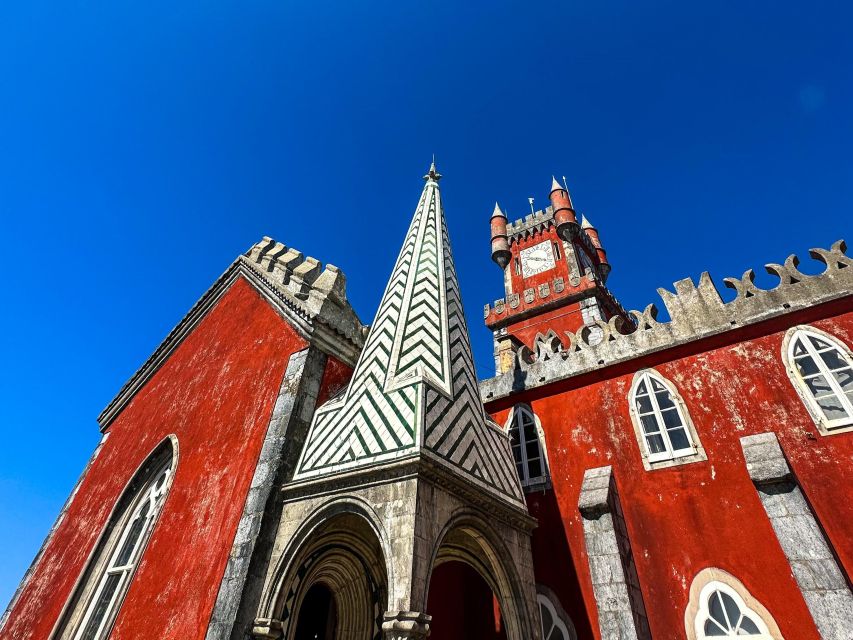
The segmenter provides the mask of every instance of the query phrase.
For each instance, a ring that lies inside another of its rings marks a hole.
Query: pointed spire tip
[[[565,190],[563,186],[556,179],[552,174],[552,181],[551,192],[558,190]]]
[[[506,217],[505,213],[502,211],[498,203],[496,201],[492,216],[499,216]]]
[[[581,228],[584,229],[596,229],[582,213],[581,222]]]
[[[427,181],[431,180],[437,182],[442,178],[441,174],[437,172],[435,161],[435,154],[433,154],[431,164],[428,173],[424,176],[424,180]]]

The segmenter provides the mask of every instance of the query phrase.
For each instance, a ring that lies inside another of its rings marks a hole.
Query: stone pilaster
[[[850,631],[853,627],[853,595],[829,545],[786,460],[775,434],[764,433],[740,438],[747,468],[782,549],[789,561],[793,574],[822,638],[826,640],[843,640],[850,637]]]
[[[390,611],[385,613],[382,628],[384,640],[424,640],[430,636],[431,615],[423,613],[408,611]]]
[[[246,597],[247,578],[251,575],[251,565],[265,517],[268,513],[273,489],[281,480],[282,471],[287,472],[293,467],[297,445],[304,437],[314,411],[327,357],[314,346],[291,355],[280,388],[241,517],[204,640],[228,640],[232,635],[241,605]],[[268,634],[256,637],[277,638],[280,634],[280,623],[277,631],[273,620]],[[257,580],[249,580],[249,590],[258,590]],[[289,456],[285,450],[285,439],[290,440],[291,450]],[[275,517],[267,518],[267,526],[276,526]]]
[[[612,475],[612,466],[587,469],[584,476],[578,506],[582,516],[587,555],[598,613],[601,640],[646,640],[651,638],[628,539]]]

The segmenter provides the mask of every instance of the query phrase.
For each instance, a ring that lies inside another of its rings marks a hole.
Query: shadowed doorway
[[[319,583],[312,586],[307,592],[302,602],[297,619],[297,625],[294,640],[335,640],[335,631],[337,624],[336,608],[334,598],[330,590],[324,585]]]

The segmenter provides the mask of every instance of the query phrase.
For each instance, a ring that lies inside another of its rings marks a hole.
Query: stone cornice
[[[320,271],[320,263],[265,237],[244,255],[238,257],[193,306],[190,310],[172,330],[143,365],[128,381],[97,418],[102,431],[106,428],[206,315],[236,280],[241,277],[247,280],[304,339],[353,367],[362,347],[367,328],[363,326],[345,298],[345,275],[332,264]],[[286,262],[279,258],[288,257]]]
[[[380,463],[332,475],[288,482],[281,488],[286,502],[298,500],[311,496],[338,494],[349,488],[363,488],[367,486],[384,484],[408,478],[419,478],[438,486],[474,505],[484,512],[515,528],[530,531],[536,527],[536,520],[524,509],[497,498],[493,492],[487,491],[463,477],[452,467],[425,449],[392,462]]]
[[[703,272],[697,285],[689,278],[676,282],[674,293],[664,289],[657,289],[671,318],[670,322],[658,322],[655,304],[648,305],[643,312],[630,311],[637,326],[629,333],[622,333],[627,327],[615,317],[608,323],[600,321],[575,333],[567,332],[559,340],[537,345],[537,353],[517,351],[512,370],[480,383],[481,398],[487,403],[519,393],[653,353],[666,350],[824,303],[853,296],[853,261],[847,255],[844,240],[838,240],[830,250],[810,249],[810,256],[825,265],[824,271],[816,275],[805,275],[798,270],[799,259],[793,254],[782,264],[771,263],[765,266],[767,272],[779,278],[778,286],[766,291],[755,286],[753,269],[747,270],[741,278],[724,278],[725,285],[737,292],[736,299],[724,303],[708,272]]]

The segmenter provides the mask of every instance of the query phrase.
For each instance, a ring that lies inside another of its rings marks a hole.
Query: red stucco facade
[[[137,469],[161,441],[172,433],[178,441],[178,456],[173,484],[110,635],[115,639],[149,638],[174,639],[204,638],[215,599],[289,356],[309,346],[245,279],[238,279],[106,429],[107,439],[86,472],[70,505],[49,540],[14,604],[2,637],[16,640],[48,638],[74,588],[120,494]],[[323,382],[334,385],[349,373],[346,365],[334,361]]]
[[[746,469],[739,437],[766,432],[776,433],[793,470],[847,576],[853,571],[853,502],[840,498],[853,481],[853,432],[821,436],[788,377],[782,357],[782,344],[786,328],[807,322],[853,345],[853,312],[848,299],[709,341],[696,342],[671,353],[660,353],[586,375],[549,388],[545,386],[486,407],[500,425],[507,422],[511,404],[527,402],[541,422],[550,466],[551,488],[527,494],[529,510],[540,522],[532,537],[537,581],[554,590],[583,638],[600,637],[578,501],[584,470],[612,464],[653,638],[670,640],[684,639],[684,615],[692,579],[703,567],[719,567],[736,576],[774,617],[785,638],[816,640],[820,637]],[[635,371],[651,366],[678,387],[709,459],[669,468],[645,470],[629,412],[628,394]]]

